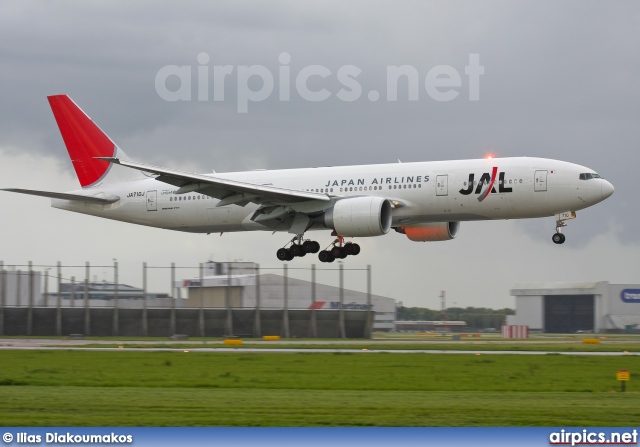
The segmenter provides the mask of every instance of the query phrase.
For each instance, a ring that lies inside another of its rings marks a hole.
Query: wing
[[[96,157],[103,160],[156,175],[156,180],[179,187],[176,193],[181,194],[195,191],[221,200],[218,206],[237,204],[243,206],[250,202],[261,204],[265,203],[282,205],[312,200],[323,202],[331,202],[331,197],[325,194],[286,189],[265,185],[260,185],[232,180],[218,178],[207,175],[191,173],[108,157]]]
[[[219,199],[218,207],[228,205],[245,206],[249,203],[259,204],[259,208],[251,215],[251,220],[274,229],[284,225],[290,233],[297,234],[303,233],[314,225],[310,217],[319,214],[334,204],[340,197],[325,194],[261,185],[170,169],[109,157],[100,157],[100,159],[155,175],[156,180],[179,187],[176,194],[181,194],[193,191]]]
[[[104,205],[114,203],[121,199],[117,196],[106,196],[102,197],[90,196],[85,196],[80,194],[64,193],[23,189],[10,188],[0,189],[0,190],[25,194],[65,200],[86,202],[87,203]]]

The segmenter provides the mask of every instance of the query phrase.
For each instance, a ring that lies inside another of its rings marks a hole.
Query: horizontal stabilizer
[[[113,203],[119,201],[120,197],[113,195],[104,197],[86,196],[78,194],[62,193],[43,191],[23,189],[7,188],[0,190],[45,197],[56,199],[61,199],[65,200],[78,201],[94,204],[99,204],[104,205]]]

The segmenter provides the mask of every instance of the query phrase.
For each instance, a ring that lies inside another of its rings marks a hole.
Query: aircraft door
[[[157,192],[158,191],[155,190],[151,191],[147,191],[146,195],[146,199],[147,211],[157,211]]]
[[[436,195],[439,196],[447,196],[448,194],[448,175],[438,175],[436,178]]]
[[[544,170],[535,171],[534,187],[534,191],[538,192],[539,191],[547,191],[547,175],[548,171]]]

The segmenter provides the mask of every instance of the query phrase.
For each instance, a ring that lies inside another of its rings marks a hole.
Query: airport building
[[[605,332],[640,332],[640,284],[612,284],[604,282],[521,284],[510,290],[516,301],[516,315],[507,316],[507,325],[519,325],[528,326],[530,330],[548,333]]]
[[[59,295],[64,304],[73,306],[87,298],[90,302],[92,307],[104,307],[113,306],[112,300],[116,299],[121,300],[125,303],[130,300],[139,300],[146,299],[149,307],[155,306],[166,307],[170,305],[168,304],[169,294],[165,293],[157,293],[149,292],[139,288],[125,284],[116,284],[104,281],[102,282],[96,282],[60,283],[60,292],[52,292],[48,293],[43,296],[46,303],[53,303]],[[132,304],[133,308],[141,306]]]
[[[250,262],[206,262],[204,266],[202,278],[176,280],[175,287],[185,294],[186,301],[183,307],[226,308],[228,299],[229,307],[239,309],[259,309],[324,310],[341,310],[372,311],[374,316],[373,323],[373,331],[393,331],[394,327],[396,304],[394,299],[305,280],[297,279],[271,273],[260,273],[257,264]]]

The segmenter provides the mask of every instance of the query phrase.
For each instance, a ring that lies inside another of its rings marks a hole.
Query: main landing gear
[[[318,257],[321,262],[326,262],[330,263],[337,259],[343,259],[349,256],[357,256],[360,252],[360,247],[358,244],[349,242],[344,243],[344,238],[338,235],[338,238],[332,243],[333,247],[329,250],[324,250],[319,253]]]
[[[320,245],[318,242],[309,240],[302,242],[303,235],[298,235],[290,241],[291,245],[289,248],[280,248],[276,254],[278,259],[282,261],[290,261],[294,259],[294,257],[303,257],[310,253],[317,253],[320,249]]]
[[[556,244],[563,244],[565,241],[565,236],[562,232],[562,228],[567,226],[565,222],[563,221],[558,220],[556,223],[556,232],[552,237],[552,241]]]
[[[297,257],[303,257],[310,253],[319,253],[318,257],[321,262],[332,262],[336,259],[343,259],[349,256],[354,256],[360,254],[360,245],[350,242],[344,243],[344,238],[339,236],[332,244],[332,248],[328,250],[324,250],[320,251],[320,243],[310,240],[302,241],[303,235],[298,235],[290,241],[291,245],[287,248],[284,247],[277,250],[277,258],[282,261],[290,261]]]

